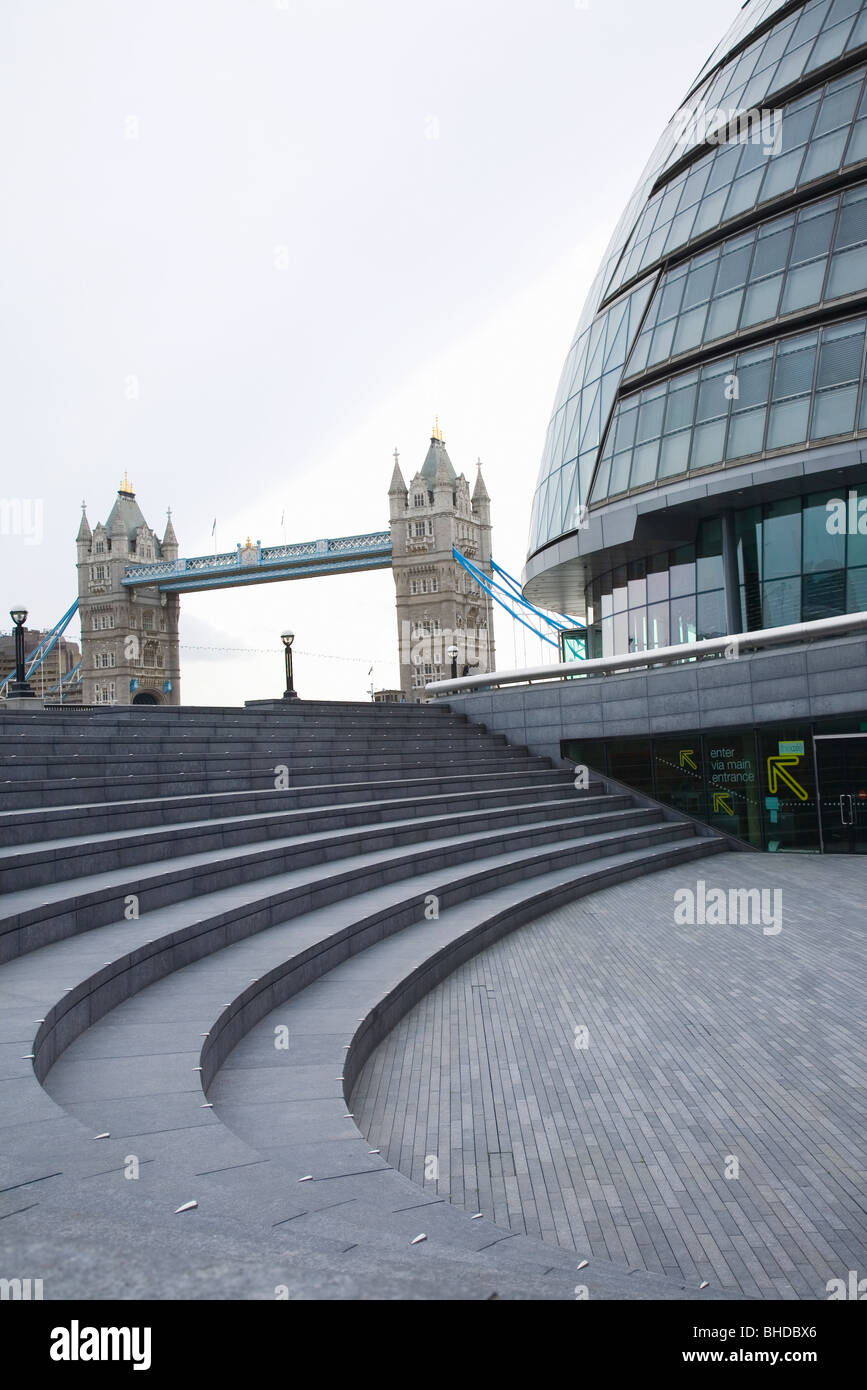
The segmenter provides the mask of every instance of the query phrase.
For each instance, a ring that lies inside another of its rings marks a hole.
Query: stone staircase
[[[43,1261],[46,1296],[273,1297],[277,1285],[297,1290],[289,1296],[368,1297],[370,1278],[419,1297],[574,1297],[576,1259],[431,1199],[369,1149],[347,1111],[352,1085],[371,1050],[421,996],[465,959],[513,928],[582,893],[728,848],[724,839],[599,782],[576,792],[571,774],[440,707],[299,703],[291,707],[18,712],[0,715],[0,1047],[3,1053],[0,1224],[17,1266]],[[580,1276],[595,1297],[709,1297],[667,1280],[594,1262]],[[115,1270],[128,1265],[143,1241],[150,1253],[129,1294],[106,1292]]]

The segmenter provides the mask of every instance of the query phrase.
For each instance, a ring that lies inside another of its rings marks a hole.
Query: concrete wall
[[[867,717],[867,636],[857,635],[759,652],[633,672],[451,696],[445,702],[453,709],[535,752],[559,760],[561,739],[629,737],[672,732],[846,716]]]

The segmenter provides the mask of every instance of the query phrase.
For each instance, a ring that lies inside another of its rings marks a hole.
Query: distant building
[[[29,677],[29,683],[35,695],[49,703],[61,703],[61,681],[68,677],[80,661],[80,649],[76,643],[60,638],[37,669]],[[0,634],[0,676],[5,676],[15,668],[15,633]],[[47,633],[34,629],[24,629],[25,664],[29,665],[33,653]],[[76,681],[63,687],[62,702],[66,704],[81,704],[81,688]]]
[[[136,502],[132,487],[125,475],[105,524],[100,522],[91,530],[84,507],[76,541],[82,647],[82,704],[180,704],[180,680],[178,631],[179,595],[160,593],[157,586],[125,587],[122,580],[128,567],[178,558],[178,543],[169,513],[162,541],[149,526]]]
[[[424,463],[406,486],[400,467],[397,450],[389,493],[392,563],[396,591],[401,689],[406,700],[423,701],[425,684],[451,675],[452,662],[447,649],[457,647],[457,671],[481,673],[495,669],[492,599],[455,560],[452,548],[456,548],[484,573],[491,574],[491,533],[490,502],[479,463],[472,495],[464,474],[457,475],[447,452],[441,432],[436,425]]]

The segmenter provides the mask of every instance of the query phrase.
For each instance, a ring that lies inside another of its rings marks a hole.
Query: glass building
[[[749,0],[668,124],[612,238],[567,354],[546,438],[532,513],[523,591],[532,602],[586,622],[590,657],[622,653],[867,610],[867,0]]]

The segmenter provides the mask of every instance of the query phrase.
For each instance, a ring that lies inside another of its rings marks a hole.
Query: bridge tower
[[[136,501],[133,489],[125,474],[106,522],[99,522],[91,531],[82,502],[82,518],[76,539],[82,662],[82,704],[180,704],[180,678],[178,629],[179,595],[160,593],[156,586],[125,588],[121,580],[128,566],[178,559],[178,543],[169,513],[162,541],[148,525]]]
[[[456,475],[437,422],[424,463],[407,485],[402,475],[397,449],[389,492],[390,521],[399,641],[401,690],[407,701],[423,701],[425,683],[451,675],[450,645],[458,647],[457,674],[477,674],[495,669],[492,600],[453,558],[453,545],[485,573],[490,574],[491,546],[490,499],[483,480],[480,460],[473,493],[464,474]]]

